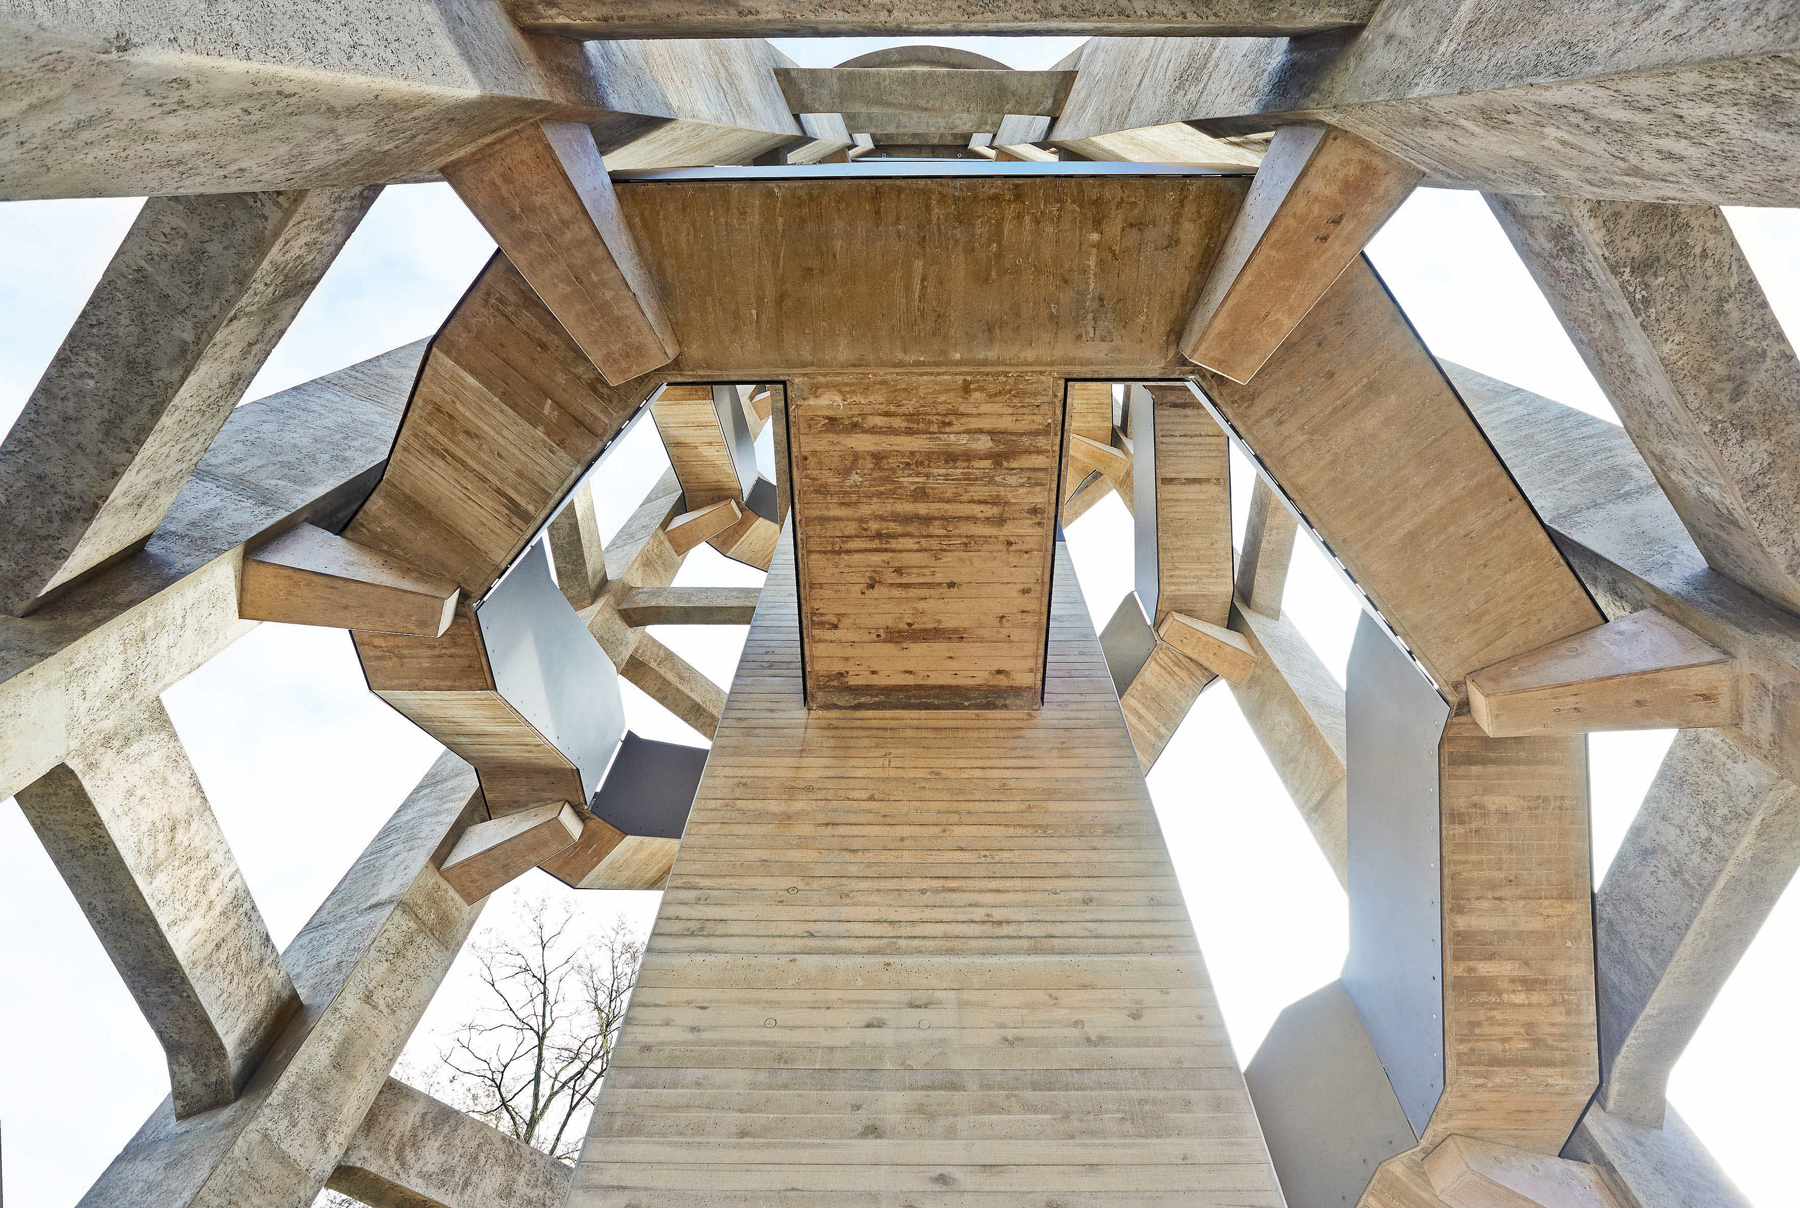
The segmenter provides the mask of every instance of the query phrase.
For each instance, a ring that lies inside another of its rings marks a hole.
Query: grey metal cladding
[[[709,754],[708,749],[646,739],[627,731],[603,785],[591,800],[590,812],[627,834],[680,840]]]
[[[754,442],[738,388],[733,385],[713,385],[711,389],[713,404],[727,448],[732,459],[742,498],[748,501],[758,479]]]
[[[1157,527],[1157,484],[1155,458],[1155,399],[1144,386],[1134,384],[1127,388],[1133,463],[1134,579],[1137,595],[1147,616],[1154,618],[1157,610],[1159,582]]]
[[[749,511],[773,523],[779,523],[776,485],[759,474],[745,498],[745,504]]]
[[[584,793],[591,797],[598,788],[626,727],[615,667],[574,612],[551,576],[545,546],[536,541],[475,610],[498,693],[579,769]]]
[[[1128,592],[1100,635],[1101,648],[1117,693],[1122,696],[1155,649],[1157,637],[1135,593]]]
[[[1348,669],[1346,699],[1349,945],[1342,978],[1414,1130],[1421,1135],[1444,1086],[1439,745],[1450,708],[1404,652],[1366,613],[1360,620]]]
[[[1358,1203],[1381,1161],[1412,1148],[1418,1141],[1370,1040],[1360,1014],[1341,981],[1335,981],[1284,1009],[1243,1072],[1288,1208],[1340,1208]]]

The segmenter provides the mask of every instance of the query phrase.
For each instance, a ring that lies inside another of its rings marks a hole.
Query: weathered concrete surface
[[[219,1110],[177,1121],[165,1099],[81,1201],[83,1208],[147,1204],[168,1208],[295,1208],[312,1203],[383,1086],[391,1067],[465,940],[481,908],[466,906],[436,870],[465,827],[487,817],[474,771],[457,757],[445,753],[412,792],[283,954],[303,1004],[235,1103]]]
[[[420,1091],[389,1076],[326,1186],[374,1208],[562,1208],[573,1168]]]
[[[1737,658],[1741,715],[1737,725],[1719,730],[1743,751],[1767,763],[1788,779],[1800,782],[1800,618],[1708,565],[1623,428],[1447,362],[1444,368],[1555,539],[1609,619],[1652,607]]]
[[[787,0],[752,0],[727,6],[689,0],[510,0],[507,7],[519,25],[531,31],[583,39],[720,37],[743,34],[767,37],[1023,34],[1099,35],[1125,33],[1225,37],[1274,37],[1361,24],[1376,7],[1372,0],[1125,0],[1043,0],[998,7],[975,0],[916,0],[873,8],[853,0],[822,3]]]
[[[173,1111],[182,1118],[230,1104],[298,1004],[297,994],[161,701],[153,696],[115,713],[106,732],[88,734],[66,762],[16,794],[17,800],[168,1055]]]
[[[1664,1127],[1656,1129],[1611,1117],[1597,1104],[1591,1105],[1562,1152],[1564,1156],[1597,1166],[1621,1208],[1752,1208],[1750,1200],[1741,1193],[1673,1108],[1666,1109]]]
[[[879,68],[783,68],[776,70],[776,78],[789,107],[794,113],[811,112],[859,113],[904,116],[956,114],[1005,114],[1054,116],[1059,111],[1073,81],[1075,72],[944,68],[885,69]]]
[[[602,114],[586,117],[609,171],[747,163],[768,151],[801,142],[807,136],[786,103],[773,71],[792,62],[760,39],[572,43],[583,60],[582,74],[589,82],[588,99]]]
[[[1689,730],[1678,735],[1629,830],[1596,898],[1596,937],[1603,1082],[1600,1102],[1612,1117],[1651,1128],[1663,1125],[1667,1079],[1716,997],[1800,866],[1800,789],[1711,730]]]
[[[1259,661],[1247,680],[1229,685],[1235,700],[1340,882],[1347,885],[1347,807],[1345,762],[1346,742],[1344,692],[1291,622],[1245,608],[1234,604],[1230,627],[1247,638]]]
[[[1798,188],[1790,167],[1800,140],[1800,30],[1784,0],[1654,5],[1608,0],[1546,9],[1505,0],[1387,0],[1362,31],[1286,39],[1096,39],[1084,48],[1077,82],[1051,137],[1059,141],[1188,120],[1210,135],[1242,135],[1304,120],[1341,126],[1422,169],[1427,182],[1493,191],[1713,204],[1792,205]]]
[[[245,542],[302,519],[335,530],[368,492],[388,453],[426,343],[420,341],[235,410],[145,548],[86,580],[24,619],[0,615],[0,795],[10,795],[63,762],[94,731],[106,728],[113,713],[159,694],[255,626],[237,617],[237,579]]]
[[[1724,216],[1716,207],[1490,195],[1488,202],[1709,564],[1793,611],[1800,611],[1800,369],[1800,363]]]
[[[29,612],[40,596],[138,543],[155,530],[242,395],[380,191],[361,188],[149,199],[0,448],[0,504],[9,522],[0,532],[0,610]]]
[[[1235,594],[1253,610],[1279,619],[1298,526],[1297,518],[1259,474],[1254,486],[1235,577]]]
[[[0,198],[251,191],[424,179],[459,150],[580,96],[580,80],[558,79],[496,5],[445,0],[353,0],[329,5],[248,3],[222,7],[190,0],[126,6],[83,0],[48,5],[26,0],[0,1]]]
[[[223,6],[192,0],[126,7],[95,0],[0,0],[0,199],[258,191],[432,180],[439,166],[513,126],[544,119],[592,122],[601,145],[625,155],[615,168],[749,161],[743,146],[776,147],[801,137],[764,62],[773,52],[760,42],[589,45],[521,34],[492,0],[346,0],[328,5],[251,2]],[[737,130],[746,99],[758,105],[772,94],[780,125],[759,120]]]

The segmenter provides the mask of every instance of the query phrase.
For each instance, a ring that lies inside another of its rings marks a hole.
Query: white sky
[[[345,633],[265,624],[166,694],[164,698],[278,945],[290,939],[436,755],[438,745],[367,693]],[[5,1188],[16,1205],[72,1205],[168,1090],[163,1053],[14,802],[0,802],[0,1121],[5,1127]],[[1345,899],[1223,685],[1204,694],[1148,780],[1240,1060],[1247,1061],[1281,1008],[1336,976],[1345,948]],[[1612,412],[1477,194],[1421,190],[1372,244],[1372,259],[1436,354],[1611,419]],[[431,333],[490,254],[493,245],[445,185],[389,187],[248,392],[258,398]],[[1786,895],[1675,1071],[1670,1098],[1746,1192],[1764,1206],[1793,1202],[1786,1144],[1800,1126],[1800,1106],[1780,1089],[1800,1081],[1800,1039],[1786,1018],[1800,995],[1800,895]],[[132,200],[0,203],[0,427],[9,427],[140,206]],[[1590,742],[1597,880],[1613,855],[1672,733],[1597,735]],[[1316,549],[1301,541],[1288,584],[1288,612],[1341,681],[1357,614],[1353,599]],[[1129,516],[1113,497],[1069,528],[1069,543],[1091,612],[1103,623],[1131,583]],[[1800,332],[1800,211],[1730,210],[1733,226],[1789,333]],[[598,494],[604,524],[616,528],[667,464],[650,425],[640,425],[609,463]],[[576,893],[534,873],[495,896],[483,924],[504,924],[520,895],[573,898],[598,924],[623,909],[647,930],[659,895]],[[722,685],[729,685],[744,629],[659,627],[656,634]],[[471,1010],[476,987],[465,959],[453,971],[408,1051],[420,1063]],[[957,42],[1022,68],[1049,67],[1079,39],[984,39]],[[703,739],[627,684],[629,723],[643,735],[704,745]],[[898,39],[778,43],[802,65],[828,65]],[[762,577],[701,547],[678,583],[758,583]],[[1240,534],[1252,479],[1234,452],[1234,516]]]

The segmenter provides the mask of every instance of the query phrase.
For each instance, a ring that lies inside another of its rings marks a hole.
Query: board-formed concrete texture
[[[81,1203],[303,1208],[327,1185],[377,1208],[1098,1208],[1456,1208],[1612,1200],[1616,1208],[1745,1208],[1745,1200],[1664,1098],[1670,1071],[1800,863],[1800,365],[1718,207],[1800,205],[1800,23],[1789,0],[1525,5],[1505,0],[896,0],[348,0],[328,5],[0,1],[0,199],[147,196],[142,211],[0,448],[0,797],[14,794],[169,1058],[170,1093]],[[287,949],[278,954],[159,697],[262,619],[348,627],[371,690],[449,747]],[[659,917],[580,1162],[572,1168],[389,1076],[486,898],[533,864],[573,888],[662,890]],[[1232,1051],[1143,777],[1221,677],[1349,898],[1355,944],[1340,979],[1288,1008],[1255,1058]],[[1433,357],[1360,249],[1415,183],[1482,190],[1625,424],[1621,428]],[[500,248],[434,336],[241,407],[243,393],[385,185],[447,179]],[[1689,704],[1673,747],[1599,892],[1592,886],[1584,732],[1649,716],[1617,668],[1683,669],[1584,656],[1648,627],[1704,652],[1709,711]],[[1282,608],[1298,539],[1316,542],[1359,589],[1365,612],[1349,696]],[[1134,514],[1135,593],[1097,639],[1063,533],[1112,493]],[[922,43],[801,69],[771,36],[1088,35],[1045,71]],[[607,544],[596,511],[632,423],[653,422],[671,465]],[[729,694],[650,631],[656,625],[751,624]],[[618,745],[617,672],[713,745]],[[769,575],[762,589],[673,586],[700,542]],[[1229,444],[1256,472],[1242,549],[1233,549]],[[1506,722],[1506,667],[1555,687]],[[507,607],[523,586],[541,605],[509,639]]]

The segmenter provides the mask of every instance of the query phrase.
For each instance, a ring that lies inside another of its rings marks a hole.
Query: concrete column
[[[81,1201],[81,1208],[150,1204],[165,1208],[288,1208],[309,1204],[334,1170],[387,1079],[387,1075],[475,922],[481,904],[466,906],[437,870],[466,826],[487,818],[474,771],[449,753],[439,758],[282,955],[303,1003],[237,1100],[225,1108],[180,1121],[165,1099]]]
[[[298,1004],[297,994],[161,701],[154,696],[116,714],[112,729],[88,736],[66,762],[17,793],[17,800],[168,1054],[173,1112],[182,1119],[231,1103]]]
[[[1663,1124],[1668,1076],[1723,986],[1800,865],[1800,788],[1742,752],[1714,730],[1683,731],[1670,750],[1599,891],[1596,906],[1599,1003],[1604,1081],[1600,1101],[1610,1115],[1634,1124],[1657,1128]]]
[[[32,611],[42,595],[141,543],[155,530],[257,372],[373,201],[378,189],[357,188],[150,198],[0,448],[0,499],[11,522],[0,533],[0,608],[16,614]]]
[[[573,1168],[416,1089],[389,1076],[326,1186],[373,1208],[562,1208]]]
[[[1665,1109],[1663,1127],[1655,1128],[1612,1117],[1597,1103],[1591,1105],[1562,1152],[1564,1157],[1587,1162],[1598,1168],[1621,1208],[1752,1208],[1749,1199],[1740,1192],[1673,1108]]]
[[[1800,363],[1719,208],[1491,194],[1488,201],[1710,566],[1800,613],[1800,477],[1792,469],[1800,460]]]

